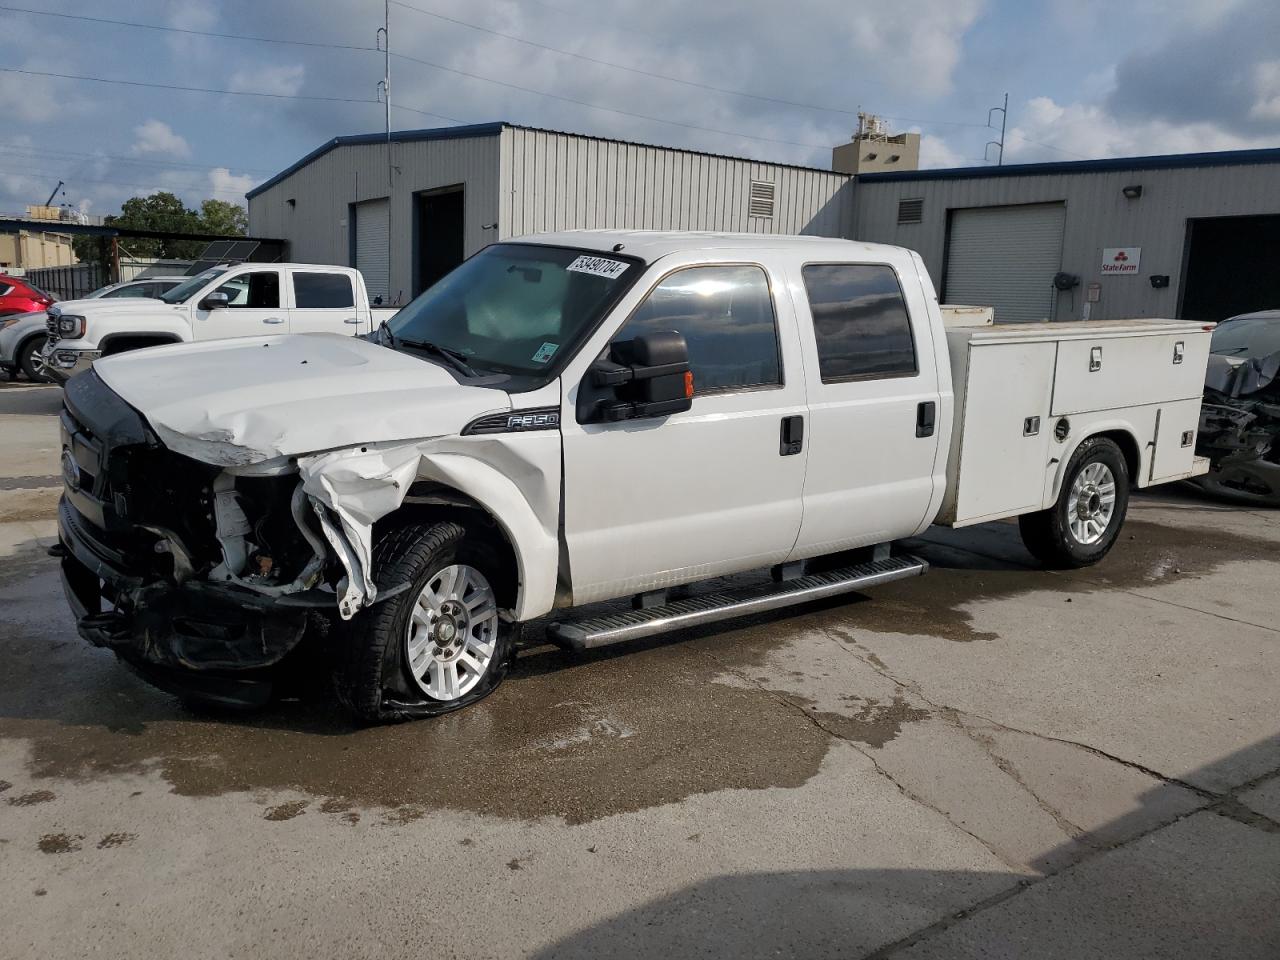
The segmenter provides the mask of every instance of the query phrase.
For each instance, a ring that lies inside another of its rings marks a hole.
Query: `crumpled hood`
[[[474,418],[511,409],[509,396],[499,389],[460,385],[447,370],[431,362],[352,337],[329,334],[311,334],[245,338],[148,348],[95,361],[94,371],[113,390],[143,415],[169,449],[208,463],[243,465],[356,445],[457,434]]]

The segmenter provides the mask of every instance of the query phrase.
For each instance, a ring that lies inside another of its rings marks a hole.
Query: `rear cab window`
[[[292,276],[295,309],[349,309],[355,306],[354,291],[351,275],[343,273],[313,272],[293,271]]]
[[[903,292],[894,269],[886,264],[813,263],[803,266],[802,275],[813,321],[821,381],[826,383],[914,376],[918,374],[918,362],[911,322]]]

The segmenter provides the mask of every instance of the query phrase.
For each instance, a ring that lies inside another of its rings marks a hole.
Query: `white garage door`
[[[383,297],[385,303],[389,303],[389,202],[384,199],[365,202],[355,205],[355,266],[363,275],[370,298]]]
[[[1066,206],[1056,203],[956,210],[952,212],[946,269],[945,298],[948,303],[994,307],[996,322],[1023,322],[1049,319],[1054,297],[1052,282],[1055,274],[1060,271]]]

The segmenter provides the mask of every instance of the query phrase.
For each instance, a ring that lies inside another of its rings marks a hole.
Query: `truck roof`
[[[904,248],[829,237],[719,232],[601,229],[588,229],[535,234],[509,238],[509,242],[523,242],[583,248],[611,253],[617,244],[623,244],[621,252],[651,261],[672,253],[705,250],[763,250],[802,249],[808,255],[838,259],[851,258],[864,259],[869,255],[884,256],[892,251],[900,253]]]

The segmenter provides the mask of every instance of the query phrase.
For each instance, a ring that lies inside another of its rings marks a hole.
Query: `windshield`
[[[1224,321],[1215,328],[1211,341],[1211,354],[1248,358],[1263,358],[1280,350],[1280,316],[1273,318],[1241,318]]]
[[[179,284],[159,297],[162,301],[169,303],[182,303],[196,293],[212,280],[226,272],[225,268],[206,271]]]
[[[462,355],[473,369],[533,376],[544,371],[573,349],[642,271],[642,265],[634,259],[574,249],[513,243],[490,246],[461,265],[401,310],[387,324],[399,348],[425,342]]]

